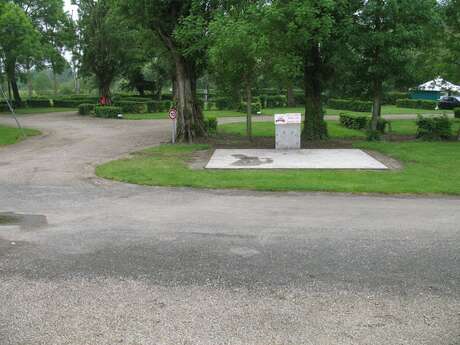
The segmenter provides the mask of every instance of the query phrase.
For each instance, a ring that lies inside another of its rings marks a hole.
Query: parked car
[[[444,96],[443,98],[442,96],[438,104],[439,109],[449,109],[460,108],[460,97],[448,96]]]

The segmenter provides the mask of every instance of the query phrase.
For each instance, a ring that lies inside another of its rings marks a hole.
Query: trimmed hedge
[[[87,101],[85,100],[79,100],[77,99],[71,100],[55,99],[57,100],[53,100],[53,106],[55,107],[74,108],[78,108],[79,105]]]
[[[460,118],[460,108],[454,108],[454,114],[455,118]]]
[[[216,106],[218,110],[226,110],[231,109],[232,105],[232,102],[230,98],[223,97],[219,97],[214,100],[215,106]]]
[[[330,99],[328,103],[329,107],[334,109],[345,110],[360,112],[371,112],[372,110],[372,102],[366,101],[353,100],[337,99]]]
[[[31,108],[48,107],[52,106],[51,105],[50,99],[40,98],[31,98],[33,99],[28,99],[26,102],[27,106]]]
[[[82,115],[90,115],[95,109],[96,105],[94,104],[93,104],[84,103],[79,105],[79,114]]]
[[[437,101],[425,100],[405,99],[399,99],[395,102],[397,107],[406,108],[410,108],[421,109],[432,110],[436,109],[437,105]]]
[[[147,107],[148,112],[150,113],[167,111],[171,108],[172,104],[172,101],[168,100],[163,100],[165,101],[150,101],[145,103]]]
[[[384,104],[388,104],[395,105],[397,100],[402,99],[409,99],[409,93],[405,92],[389,92],[385,94],[384,93],[384,98],[383,100]]]
[[[423,140],[449,140],[452,136],[452,122],[446,115],[434,117],[424,117],[419,115],[416,122],[417,126],[417,132],[416,137]]]
[[[262,110],[262,105],[259,103],[251,103],[251,112],[252,114],[256,114]],[[247,104],[246,102],[242,102],[239,106],[238,111],[243,113],[247,112]]]
[[[261,95],[260,98],[262,103],[265,108],[269,108],[286,107],[287,105],[287,100],[286,96],[280,95]]]
[[[204,127],[208,134],[215,134],[217,131],[218,122],[216,117],[210,117],[204,119]]]
[[[340,123],[340,124],[345,127],[351,129],[355,129],[359,130],[363,129],[367,127],[368,121],[367,117],[363,116],[353,116],[343,113],[339,115]]]
[[[118,118],[118,114],[122,114],[122,108],[117,106],[95,106],[95,115],[96,117],[105,118]]]
[[[139,114],[146,113],[148,110],[147,104],[144,101],[144,103],[133,101],[118,101],[114,103],[114,105],[121,108],[123,112],[128,113]]]

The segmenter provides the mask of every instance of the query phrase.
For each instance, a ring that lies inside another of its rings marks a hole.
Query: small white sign
[[[294,124],[300,124],[301,122],[301,114],[299,113],[290,113],[286,114],[275,114],[274,119],[274,121],[275,125]]]

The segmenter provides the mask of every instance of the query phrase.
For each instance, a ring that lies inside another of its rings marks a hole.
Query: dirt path
[[[94,177],[94,169],[97,164],[146,147],[158,144],[168,139],[169,122],[165,120],[145,121],[134,121],[101,119],[80,116],[72,112],[37,115],[20,116],[20,120],[23,126],[41,130],[44,135],[31,138],[18,144],[7,147],[0,148],[0,166],[8,168],[0,169],[0,183],[11,182],[22,184],[62,184],[77,183],[83,180]],[[0,123],[14,125],[13,119],[5,116],[0,116]]]

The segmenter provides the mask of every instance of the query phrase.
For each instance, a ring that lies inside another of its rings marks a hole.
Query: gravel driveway
[[[266,193],[142,187],[100,180],[94,176],[95,164],[168,140],[170,122],[161,120],[147,121],[100,120],[65,113],[21,117],[25,126],[42,130],[44,135],[0,150],[0,212],[8,212],[14,221],[0,227],[0,345],[108,344],[230,344],[411,344],[460,345],[460,199],[454,198],[357,196],[317,193]],[[10,121],[0,117],[1,124]]]

